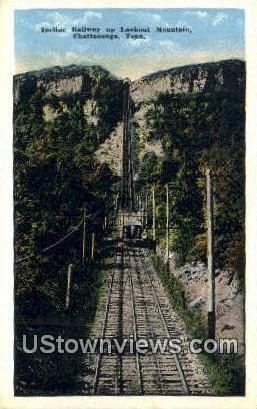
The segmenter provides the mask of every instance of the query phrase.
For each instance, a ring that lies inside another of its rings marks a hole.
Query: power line
[[[83,223],[84,219],[82,219],[79,224],[74,227],[65,235],[59,239],[59,240],[52,244],[39,251],[39,255],[43,253],[43,254],[56,247],[60,244],[64,242],[66,240],[72,235],[79,230],[80,227]],[[36,255],[32,254],[34,255],[27,256],[19,259],[15,261],[16,264],[29,259],[33,258]]]

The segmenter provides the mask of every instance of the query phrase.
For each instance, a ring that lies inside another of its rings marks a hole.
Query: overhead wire
[[[48,246],[41,250],[39,250],[38,255],[46,253],[59,245],[65,241],[76,232],[78,231],[80,227],[83,223],[84,219],[81,220],[81,221],[68,232],[62,237],[54,243]],[[17,259],[15,262],[16,264],[26,260],[28,260],[36,256],[33,253],[32,255],[26,256],[22,258]]]

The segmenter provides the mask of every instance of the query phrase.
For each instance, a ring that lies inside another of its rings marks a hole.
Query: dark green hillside
[[[79,373],[81,360],[72,359],[68,356],[43,356],[38,353],[31,355],[22,352],[22,335],[31,336],[31,331],[39,337],[43,334],[50,334],[56,337],[60,334],[67,338],[75,336],[80,328],[79,320],[83,319],[83,337],[87,336],[88,325],[93,321],[99,293],[104,277],[101,273],[106,254],[92,261],[90,256],[92,235],[94,232],[97,253],[103,234],[104,217],[113,214],[115,197],[118,187],[118,181],[107,165],[98,163],[94,153],[98,147],[109,135],[121,119],[122,113],[122,83],[100,67],[82,67],[72,66],[64,68],[56,67],[51,69],[19,75],[14,78],[14,144],[15,260],[15,301],[16,315],[15,394],[20,395],[74,393],[74,382]],[[68,240],[42,254],[41,250],[56,242],[81,222],[84,207],[86,216],[86,265],[82,269],[82,225]],[[71,308],[64,312],[67,281],[67,271],[69,263],[73,263]]]
[[[113,267],[113,249],[101,239],[107,234],[105,228],[106,220],[114,216],[120,191],[120,180],[117,169],[122,160],[123,83],[101,67],[72,66],[56,67],[14,76],[14,160],[15,286],[15,394],[20,395],[57,395],[82,393],[85,368],[82,356],[27,354],[22,350],[22,335],[51,334],[56,338],[60,334],[66,338],[87,337],[94,318],[102,286]],[[136,195],[140,195],[143,204],[148,194],[148,228],[152,222],[152,187],[155,187],[157,241],[162,247],[165,239],[165,185],[169,184],[170,238],[171,251],[176,255],[178,263],[206,261],[206,214],[205,172],[207,167],[212,168],[214,193],[216,267],[229,267],[238,271],[243,285],[244,259],[244,176],[245,138],[244,134],[245,112],[245,67],[242,61],[233,60],[177,68],[153,74],[131,83],[132,131]],[[174,300],[183,303],[167,269],[163,268],[165,284]],[[70,303],[66,307],[67,271],[72,262],[72,274]],[[82,240],[84,236],[85,260],[82,264]],[[85,230],[83,235],[83,216],[85,214]]]
[[[81,220],[83,205],[86,209],[88,235],[93,231],[100,237],[104,217],[113,209],[113,193],[115,192],[117,180],[107,166],[98,164],[94,156],[95,150],[109,135],[121,118],[122,112],[122,94],[121,83],[101,67],[83,67],[71,66],[66,68],[55,67],[51,69],[19,75],[14,78],[14,167],[15,189],[14,193],[15,207],[15,251],[17,259],[29,255],[37,255],[40,250],[57,240]],[[48,278],[55,280],[54,274],[50,277],[49,269],[34,267],[34,258],[18,264],[16,272],[16,295],[37,285],[37,279],[41,283]],[[66,253],[62,249],[59,259],[60,266],[68,262]]]
[[[205,166],[212,167],[215,199],[215,228],[217,264],[222,267],[229,266],[238,270],[242,276],[244,269],[244,165],[245,143],[244,131],[245,111],[244,101],[245,95],[245,80],[244,63],[240,61],[223,61],[219,63],[203,64],[199,66],[189,66],[154,74],[142,80],[150,87],[152,80],[161,79],[163,75],[178,76],[188,83],[188,91],[177,93],[168,92],[159,94],[158,98],[152,101],[153,105],[147,112],[148,141],[161,141],[165,156],[161,161],[152,153],[147,153],[139,169],[138,186],[142,192],[154,185],[156,186],[160,237],[164,236],[165,220],[161,219],[165,214],[164,204],[165,202],[164,185],[169,182],[172,202],[170,213],[172,233],[171,234],[172,248],[177,253],[179,262],[205,260],[206,249],[205,202]],[[200,71],[207,79],[202,92],[194,92],[192,84]],[[222,79],[217,80],[222,72]]]

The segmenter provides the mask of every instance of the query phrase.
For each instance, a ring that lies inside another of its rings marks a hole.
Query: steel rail
[[[108,294],[107,299],[104,316],[104,321],[101,335],[102,339],[104,339],[106,331],[109,311],[111,302],[111,298],[113,287],[115,271],[115,265],[112,270],[111,280],[109,286]],[[92,395],[95,395],[97,391],[99,379],[99,375],[101,366],[102,359],[102,355],[99,351],[99,353],[97,356],[96,367],[92,390]],[[115,259],[115,263],[116,265],[117,261],[118,255],[116,250]]]
[[[146,263],[144,259],[144,251],[140,249],[139,253],[143,261],[149,282],[151,286],[158,311],[166,332],[169,339],[172,339],[169,330],[164,316],[157,296],[155,287],[154,286],[150,277],[150,276]],[[179,374],[183,389],[185,393],[186,394],[190,394],[190,391],[184,374],[180,363],[178,358],[176,354],[171,354],[174,358],[175,364]]]
[[[136,269],[139,285],[140,290],[142,295],[145,309],[146,310],[147,320],[150,330],[152,338],[153,340],[154,338],[154,332],[152,324],[149,316],[147,307],[146,303],[146,299],[144,290],[142,282],[138,265],[136,265]],[[154,354],[155,361],[158,372],[159,381],[160,383],[163,395],[165,394],[165,389],[162,376],[161,375],[161,374],[159,363],[156,354]]]
[[[131,269],[131,266],[129,270],[130,287],[130,291],[132,303],[132,307],[133,325],[134,340],[137,341],[138,339],[138,329],[136,313],[135,302],[134,286],[133,281]],[[142,396],[144,393],[144,388],[142,372],[142,367],[139,354],[137,350],[136,351],[136,362],[138,373],[137,371],[140,388],[140,389]],[[129,260],[130,260],[130,256],[129,249],[127,252]]]

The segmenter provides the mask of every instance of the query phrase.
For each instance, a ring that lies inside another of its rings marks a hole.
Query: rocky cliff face
[[[60,96],[64,94],[65,93],[72,93],[72,94],[80,92],[82,90],[83,80],[83,76],[81,75],[71,77],[54,79],[47,82],[43,80],[41,80],[37,81],[37,88],[39,88],[44,87],[47,96],[51,95]]]
[[[238,87],[242,86],[242,82],[244,75],[244,62],[237,60],[227,60],[214,63],[207,63],[176,68],[155,73],[137,80],[132,83],[132,97],[136,105],[143,102],[156,99],[160,93],[181,94],[207,92],[212,92],[219,91],[224,88],[228,89],[232,87]]]
[[[96,66],[89,67],[72,65],[67,67],[55,67],[48,69],[17,75],[14,78],[14,118],[18,118],[20,113],[28,115],[32,106],[36,108],[41,125],[53,124],[66,113],[69,116],[75,115],[76,109],[84,117],[85,125],[85,135],[95,133],[95,150],[111,136],[115,128],[119,128],[122,115],[122,83],[107,71],[100,67]],[[108,157],[102,159],[100,154],[100,163],[107,162],[116,173],[116,166],[112,166],[114,162]],[[117,146],[113,146],[113,154],[115,158],[116,147]]]
[[[152,151],[158,158],[163,158],[164,154],[162,147],[161,141],[156,141],[149,143],[148,137],[149,131],[149,127],[147,121],[147,116],[156,109],[156,103],[160,111],[166,108],[159,104],[158,99],[161,94],[165,94],[177,96],[187,96],[190,94],[202,94],[215,93],[220,91],[231,92],[239,91],[244,88],[245,69],[244,62],[237,60],[228,60],[215,63],[207,63],[176,68],[152,74],[133,82],[131,88],[131,94],[134,105],[134,113],[133,118],[138,127],[138,133],[140,141],[140,159],[142,159],[145,153]]]
[[[91,67],[71,65],[66,67],[55,67],[47,69],[35,71],[23,74],[19,74],[14,77],[14,104],[16,105],[26,100],[28,100],[31,95],[41,89],[46,96],[53,95],[59,97],[65,94],[74,94],[79,93],[84,89],[90,88],[90,92],[93,85],[94,76],[99,76],[99,77],[110,74],[108,72],[100,67],[96,66]]]
[[[236,60],[229,60],[215,63],[208,63],[190,66],[176,68],[156,73],[134,81],[131,85],[131,95],[134,106],[132,121],[136,127],[139,140],[139,151],[138,153],[140,162],[146,153],[152,152],[160,159],[165,157],[161,141],[149,141],[149,127],[147,121],[147,115],[156,108],[156,103],[160,94],[179,95],[206,93],[204,94],[213,93],[220,91],[233,90],[244,87],[244,62]],[[117,141],[122,140],[122,129],[118,126],[114,133],[115,135],[111,135],[106,144],[96,153],[100,161],[107,161],[116,173],[120,175],[121,148],[120,143],[117,150]],[[157,109],[163,109],[160,105]]]
[[[121,168],[122,140],[122,127],[120,121],[122,114],[122,84],[120,80],[114,78],[105,70],[100,67],[85,67],[72,65],[64,68],[58,67],[17,75],[14,79],[14,104],[16,108],[31,98],[34,94],[41,93],[44,101],[42,107],[42,117],[44,121],[49,122],[54,121],[61,113],[69,111],[69,107],[62,99],[68,96],[74,96],[75,100],[83,99],[83,107],[85,118],[89,124],[97,128],[101,123],[101,117],[103,113],[101,106],[101,87],[107,89],[115,85],[115,89],[121,91],[119,101],[114,109],[109,105],[109,114],[104,113],[104,118],[117,116],[116,124],[110,133],[105,133],[102,144],[96,149],[96,159],[101,163],[107,163],[115,174],[120,175]],[[216,92],[222,90],[232,90],[242,87],[244,82],[244,62],[236,60],[216,62],[176,68],[156,73],[134,81],[131,86],[131,95],[134,106],[132,120],[136,128],[138,139],[138,150],[139,160],[143,159],[146,152],[153,152],[159,159],[164,157],[161,140],[149,141],[149,127],[147,121],[147,115],[156,108],[158,97],[162,94],[177,95]],[[48,102],[49,97],[61,100],[59,106],[54,106]]]
[[[216,340],[223,338],[236,339],[238,343],[238,353],[243,355],[245,346],[244,341],[244,299],[238,278],[237,272],[226,269],[216,269],[215,273],[216,291]],[[185,299],[186,305],[189,311],[200,311],[205,319],[205,324],[207,327],[207,321],[208,307],[207,303],[208,295],[208,272],[205,263],[187,263],[179,268],[176,264],[174,254],[172,254],[169,260],[170,270],[181,283],[185,293]],[[160,257],[164,258],[164,249],[157,248]]]

